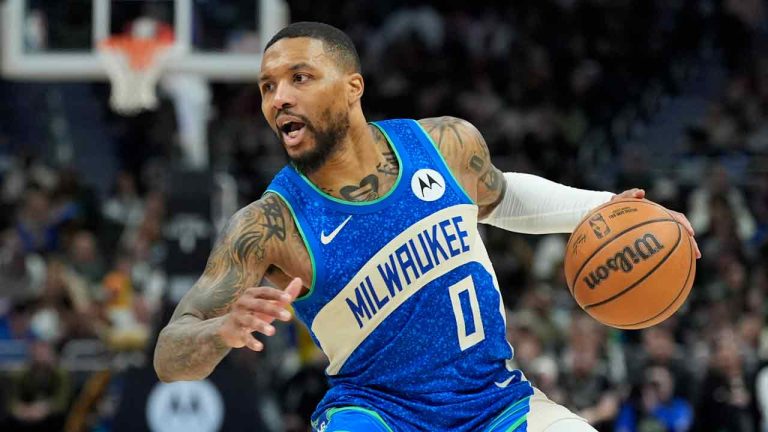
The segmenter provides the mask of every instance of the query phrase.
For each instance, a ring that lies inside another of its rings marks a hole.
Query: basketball
[[[650,201],[634,199],[622,199],[609,202],[590,212],[579,224],[568,241],[564,263],[566,280],[571,293],[581,308],[602,324],[621,329],[639,329],[652,326],[665,320],[681,307],[688,296],[695,277],[696,257],[690,236],[666,209]]]

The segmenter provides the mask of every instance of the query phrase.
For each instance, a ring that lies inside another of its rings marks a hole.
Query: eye
[[[270,82],[269,82],[262,84],[262,92],[265,93],[272,91],[274,88],[274,84]]]
[[[294,82],[298,83],[302,83],[306,82],[311,78],[309,74],[303,73],[298,73],[294,75]]]

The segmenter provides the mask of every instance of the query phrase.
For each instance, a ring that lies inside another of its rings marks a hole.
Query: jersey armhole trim
[[[383,419],[380,414],[372,410],[354,406],[347,407],[337,407],[328,409],[327,418],[330,420],[333,415],[340,412],[347,411],[354,411],[361,412],[374,418],[389,432],[394,432],[390,427]]]
[[[294,302],[305,300],[309,298],[313,294],[317,277],[315,257],[312,249],[302,227],[301,223],[289,201],[279,192],[273,189],[269,189],[264,193],[273,193],[281,198],[281,199],[289,210],[293,218],[302,240],[309,255],[312,269],[312,282],[308,292],[304,295],[296,298]]]
[[[504,432],[510,432],[514,431],[524,422],[525,422],[530,411],[530,396],[528,396],[507,407],[500,415],[499,414],[485,430],[487,432],[495,432],[494,429],[508,418],[523,409],[528,408],[528,411],[525,413],[511,425],[504,430]]]
[[[527,421],[527,417],[528,415],[527,413],[517,421],[507,429],[508,430],[504,432],[515,432],[521,425]]]
[[[444,167],[446,172],[453,178],[454,182],[458,187],[464,195],[473,205],[477,205],[474,199],[472,199],[461,183],[458,180],[453,172],[442,154],[430,135],[423,127],[418,120],[413,120],[418,127],[431,144],[439,160]]]

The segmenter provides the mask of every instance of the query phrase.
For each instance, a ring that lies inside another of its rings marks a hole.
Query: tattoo
[[[185,315],[176,322],[175,327],[167,326],[160,334],[155,351],[155,366],[160,377],[169,380],[193,380],[205,378],[231,349],[216,334],[216,321],[199,321]]]
[[[387,151],[389,152],[384,152],[383,155],[385,158],[386,162],[390,165],[394,165],[394,166],[398,165],[397,157],[395,155],[393,151]]]
[[[255,231],[244,232],[241,236],[234,240],[234,250],[238,252],[231,257],[236,260],[236,262],[245,264],[241,262],[241,257],[246,257],[254,255],[259,259],[263,259],[265,255],[264,243],[265,243],[267,239],[263,231]]]
[[[472,155],[472,156],[469,162],[469,167],[473,170],[478,173],[481,173],[483,168],[485,164],[485,161],[480,157],[476,155]]]
[[[493,167],[487,171],[480,179],[487,188],[491,191],[495,191],[499,189],[501,185],[500,177],[497,170]]]
[[[433,140],[449,166],[463,183],[462,184],[468,191],[474,191],[473,198],[480,209],[480,215],[487,214],[499,201],[506,185],[500,171],[492,165],[487,144],[478,130],[469,123],[463,120],[451,117],[421,119],[420,123]]]
[[[392,176],[397,176],[399,171],[398,162],[396,157],[392,151],[389,151],[382,154],[385,158],[385,162],[377,164],[377,172]]]
[[[286,211],[281,201],[273,195],[267,195],[264,199],[243,209],[232,217],[217,241],[211,253],[203,275],[179,304],[168,326],[161,332],[155,352],[155,363],[159,374],[168,379],[200,379],[208,374],[229,350],[216,332],[219,324],[217,320],[211,320],[228,312],[230,306],[244,289],[259,283],[268,264],[264,261],[269,248],[286,239]]]
[[[239,261],[240,258],[253,256],[262,261],[265,257],[265,245],[272,237],[276,237],[281,240],[285,240],[285,221],[282,213],[282,209],[276,197],[268,196],[261,207],[263,211],[265,222],[260,224],[266,231],[256,230],[252,230],[243,232],[240,237],[234,240],[234,250],[238,252],[232,257]],[[245,209],[245,218],[249,219],[253,218],[253,209]]]
[[[425,122],[425,129],[431,137],[436,137],[435,145],[442,150],[444,143],[453,139],[457,142],[461,150],[464,148],[465,144],[459,129],[462,128],[462,120],[452,117],[439,117],[441,118],[429,119]]]
[[[261,225],[267,229],[265,242],[274,236],[281,240],[285,240],[286,231],[282,205],[275,196],[266,196],[265,202],[262,206],[266,220],[267,221]]]
[[[249,262],[254,259],[261,261],[265,259],[267,243],[274,238],[284,242],[286,235],[284,208],[276,196],[268,195],[260,202],[245,208],[233,216],[211,254],[202,279],[212,290],[201,295],[210,297],[207,306],[217,305],[209,310],[215,315],[223,314],[241,289],[245,288],[246,282],[250,274],[244,270],[249,267]],[[237,288],[237,292],[233,293],[232,288]]]
[[[340,193],[342,197],[350,201],[368,201],[378,198],[379,184],[379,178],[374,174],[370,174],[361,180],[360,185],[351,185],[345,186],[340,189]]]

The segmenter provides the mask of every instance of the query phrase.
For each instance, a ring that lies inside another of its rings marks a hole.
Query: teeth
[[[290,132],[287,134],[290,138],[295,138],[298,134],[299,130],[295,130]]]

